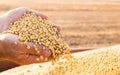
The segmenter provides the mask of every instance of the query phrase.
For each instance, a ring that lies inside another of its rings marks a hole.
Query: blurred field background
[[[120,0],[0,0],[0,15],[4,14],[6,12],[11,9],[18,7],[27,7],[38,10],[39,11],[49,16],[49,20],[61,26],[62,30],[62,34],[64,39],[70,46],[71,47],[103,47],[108,46],[115,45],[120,43]]]

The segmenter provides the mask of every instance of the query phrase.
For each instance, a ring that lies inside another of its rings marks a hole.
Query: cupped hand
[[[20,64],[28,64],[35,63],[39,63],[47,61],[51,59],[51,54],[52,54],[50,50],[47,48],[41,45],[37,45],[38,51],[35,50],[34,45],[33,43],[29,42],[26,44],[21,43],[19,39],[18,41],[18,35],[12,34],[0,34],[0,38],[2,45],[3,43],[4,49],[3,47],[4,51],[5,49],[4,54],[6,58],[6,59],[17,63]],[[2,32],[6,30],[7,30],[7,29],[9,26],[9,24],[14,22],[19,18],[27,11],[28,11],[28,8],[20,7],[21,8],[17,8],[9,11],[1,17],[3,21],[2,21],[0,28],[0,32]],[[48,19],[48,17],[42,14],[37,11],[29,9],[31,11],[37,15],[43,18],[44,19]],[[59,32],[60,30],[60,29],[57,25],[56,27],[58,30]],[[27,48],[28,47],[27,44],[31,47]]]
[[[43,47],[45,46],[40,45],[36,45],[37,49],[36,51],[34,46],[36,46],[31,42],[24,43],[19,41],[18,39],[18,35],[10,34],[1,34],[0,36],[0,40],[2,40],[1,43],[3,44],[3,48],[5,51],[4,50],[4,55],[5,59],[9,60],[22,65],[24,64],[39,63],[47,61],[51,59],[50,55],[51,55],[50,49],[49,51],[48,48]]]
[[[21,7],[14,9],[10,10],[6,13],[0,17],[0,21],[1,19],[0,24],[0,32],[2,32],[6,30],[7,30],[7,29],[9,26],[9,24],[14,22],[21,17],[22,17],[22,16],[25,12],[29,10],[30,11],[33,13],[34,13],[42,18],[47,20],[49,18],[45,15],[40,13],[40,12],[30,9],[29,9],[25,7]]]

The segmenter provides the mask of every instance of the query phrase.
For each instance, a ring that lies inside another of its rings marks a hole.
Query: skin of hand
[[[30,46],[30,49],[27,49],[27,45],[22,43],[20,43],[20,41],[18,39],[18,35],[12,34],[0,34],[0,48],[1,54],[0,58],[3,59],[5,59],[16,63],[22,65],[34,63],[39,63],[44,62],[50,60],[51,60],[51,51],[47,48],[41,45],[37,45],[37,46],[39,53],[36,53],[38,52],[34,49],[33,45],[34,47],[34,44],[30,42],[26,43]],[[27,11],[28,11],[28,8],[22,7],[14,9],[13,9],[9,11],[0,17],[0,32],[2,32],[6,30],[7,30],[7,29],[9,26],[9,24],[14,22],[19,18]],[[37,11],[29,9],[31,11],[37,15],[42,17],[42,18],[47,20],[48,18],[48,17],[42,14]],[[59,33],[60,31],[60,29],[57,25],[56,27],[58,30]]]

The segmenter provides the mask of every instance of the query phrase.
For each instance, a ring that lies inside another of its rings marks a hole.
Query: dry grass
[[[106,0],[106,2],[103,1],[99,2],[92,2],[88,3],[84,1],[83,2],[85,3],[81,3],[79,0],[75,0],[78,2],[73,2],[73,0],[70,1],[68,0],[64,2],[62,0],[59,4],[57,1],[53,0],[51,2],[43,1],[44,2],[37,0],[36,1],[32,0],[27,1],[21,0],[16,1],[14,0],[10,0],[12,1],[8,3],[4,2],[9,0],[5,0],[0,2],[0,14],[2,14],[7,11],[13,8],[21,6],[25,6],[31,8],[36,9],[49,16],[49,19],[55,23],[60,25],[61,26],[63,30],[62,29],[63,38],[64,38],[66,42],[68,42],[71,47],[99,47],[108,46],[112,45],[119,44],[120,40],[119,38],[120,36],[120,3]],[[68,1],[70,2],[67,2]]]

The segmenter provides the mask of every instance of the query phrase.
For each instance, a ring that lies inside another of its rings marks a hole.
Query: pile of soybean
[[[32,42],[36,45],[43,45],[43,46],[48,48],[52,53],[52,55],[50,55],[54,58],[55,58],[61,54],[67,52],[71,51],[70,50],[67,44],[62,40],[56,27],[55,24],[52,23],[47,20],[43,19],[39,16],[38,16],[30,11],[27,11],[23,16],[13,23],[10,24],[8,30],[4,32],[6,33],[9,33],[18,35],[20,41],[23,42]],[[35,49],[36,51],[38,50],[36,49]]]

